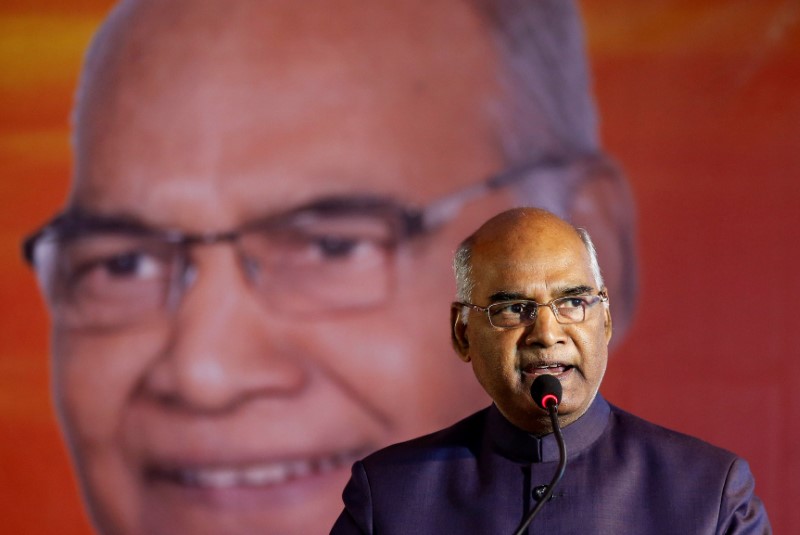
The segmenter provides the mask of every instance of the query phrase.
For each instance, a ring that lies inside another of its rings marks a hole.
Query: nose
[[[537,315],[534,323],[528,329],[524,340],[527,345],[534,345],[542,347],[550,347],[559,343],[563,343],[566,336],[562,325],[557,321],[555,313],[550,306],[539,306],[537,310]]]
[[[160,356],[146,375],[145,388],[158,399],[195,410],[206,411],[225,411],[253,398],[289,397],[301,395],[307,385],[309,377],[306,365],[290,351],[287,334],[271,321],[268,313],[250,289],[233,248],[226,244],[217,244],[196,248],[193,260],[194,276],[173,316],[169,339]]]

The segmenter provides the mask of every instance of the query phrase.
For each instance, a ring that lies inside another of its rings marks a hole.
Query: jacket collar
[[[488,411],[485,436],[490,448],[513,461],[525,463],[535,462],[556,462],[559,458],[558,445],[553,433],[538,437],[516,427],[505,418],[494,403]],[[608,402],[598,393],[585,414],[567,427],[561,429],[567,449],[568,457],[573,457],[593,444],[600,436],[608,425],[610,410]]]

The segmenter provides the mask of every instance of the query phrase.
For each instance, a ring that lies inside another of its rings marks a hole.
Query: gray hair
[[[474,242],[474,235],[464,240],[455,252],[453,266],[456,283],[456,300],[465,303],[471,302],[475,281],[473,274],[471,259]],[[576,231],[584,245],[589,255],[590,268],[596,288],[604,288],[604,283],[595,246],[588,231],[583,228],[575,228]]]
[[[500,147],[510,166],[523,165],[533,160],[548,157],[568,162],[600,154],[601,148],[598,131],[598,119],[592,94],[580,14],[574,0],[469,0],[470,4],[486,22],[500,59],[496,70],[502,93],[495,102],[490,103],[490,113],[499,123],[496,130]],[[537,180],[523,181],[512,187],[517,205],[542,206],[563,218],[568,216],[572,181],[556,168],[542,174],[547,187]]]
[[[453,266],[456,284],[456,300],[464,303],[471,302],[474,285],[474,279],[472,275],[472,268],[471,261],[474,238],[471,236],[460,244],[454,255]]]
[[[601,153],[597,115],[591,91],[582,27],[577,6],[573,0],[469,0],[472,6],[486,22],[501,60],[497,74],[505,95],[492,104],[492,110],[500,123],[497,130],[501,147],[510,166],[521,165],[547,155],[567,161]],[[568,217],[572,180],[565,176],[562,169],[550,168],[542,176],[549,187],[542,187],[541,180],[524,180],[512,186],[515,205],[543,207],[562,218]],[[468,237],[458,248],[453,259],[458,301],[470,301],[474,285],[471,264],[473,237]],[[586,229],[576,229],[590,254],[592,272],[599,287],[603,285],[595,247]]]
[[[605,284],[603,279],[597,255],[596,249],[589,233],[585,228],[575,228],[582,241],[589,255],[590,268],[596,288],[599,289],[603,288]]]
[[[620,169],[603,151],[598,128],[599,120],[593,96],[582,22],[576,0],[466,0],[485,21],[499,58],[496,74],[501,90],[496,102],[490,103],[489,116],[497,121],[496,134],[498,143],[509,166],[514,167],[538,160],[563,162],[562,166],[554,166],[533,172],[528,180],[519,181],[509,187],[511,206],[541,206],[568,222],[574,213],[576,194],[589,176],[600,176],[612,181],[615,200],[607,213],[610,217],[607,222],[619,247],[621,272],[615,288],[619,318],[616,325],[618,332],[623,332],[633,312],[637,290],[637,262],[635,240],[635,214],[632,192]],[[464,260],[456,274],[460,292],[471,292],[469,281],[469,249],[456,254]],[[591,257],[596,266],[596,253]],[[593,267],[599,277],[599,268]]]

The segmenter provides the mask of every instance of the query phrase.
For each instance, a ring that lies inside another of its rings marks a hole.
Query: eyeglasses
[[[516,300],[493,303],[487,307],[483,307],[469,303],[454,302],[454,305],[469,308],[486,313],[491,325],[500,329],[512,329],[534,325],[540,307],[549,307],[553,313],[558,323],[563,324],[573,324],[583,322],[586,317],[586,310],[598,303],[609,301],[605,288],[596,295],[580,296],[567,296],[554,299],[547,303],[541,304],[531,300]]]
[[[399,243],[430,232],[454,218],[468,202],[509,185],[555,177],[565,181],[564,172],[578,163],[601,159],[593,156],[578,160],[541,159],[504,172],[440,198],[422,208],[405,206],[391,199],[370,196],[325,198],[226,232],[189,235],[179,231],[154,229],[134,221],[75,212],[60,215],[23,241],[24,258],[34,267],[55,321],[72,328],[107,329],[140,323],[174,309],[195,276],[191,253],[194,247],[223,243],[232,243],[247,281],[265,304],[290,321],[299,321],[341,310],[355,310],[378,306],[390,298],[394,280],[394,255]]]

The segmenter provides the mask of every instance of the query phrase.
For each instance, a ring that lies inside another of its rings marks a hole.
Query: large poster
[[[800,376],[800,355],[791,337],[798,328],[794,305],[800,301],[798,230],[800,193],[800,4],[791,0],[752,2],[596,0],[581,3],[603,146],[630,182],[635,208],[636,299],[631,325],[616,340],[602,392],[613,403],[657,423],[697,436],[747,458],[776,533],[800,531],[800,514],[792,498],[800,495],[800,459],[798,455],[800,400],[792,388]],[[4,304],[0,332],[0,511],[7,533],[86,535],[92,531],[54,407],[53,376],[48,315],[34,276],[21,257],[20,240],[64,207],[73,170],[69,133],[75,86],[86,48],[113,2],[96,0],[67,5],[61,2],[11,3],[0,8],[0,149],[2,165],[2,246],[0,250],[0,292]],[[342,358],[358,355],[361,360],[348,364],[359,371],[380,354],[385,367],[371,370],[378,386],[352,390],[352,397],[375,411],[352,412],[369,437],[375,422],[392,422],[392,407],[406,405],[395,423],[400,432],[381,435],[391,442],[415,434],[457,418],[486,403],[478,393],[457,390],[469,370],[428,362],[410,365],[399,352],[381,345],[394,330],[360,318],[348,326],[364,338],[342,342],[337,336],[341,325],[326,327],[305,338],[299,327],[315,320],[311,310],[294,302],[297,288],[335,309],[342,303],[361,306],[369,296],[381,295],[386,281],[355,273],[363,292],[341,294],[308,284],[298,276],[271,290],[268,297],[298,306],[279,319],[299,326],[291,344],[284,338],[267,340],[280,354],[338,344]],[[411,273],[405,283],[420,282],[419,290],[398,303],[391,324],[423,347],[426,327],[435,315],[414,315],[448,280],[452,246],[465,235],[453,229],[446,248],[412,245],[440,269],[430,281]],[[229,340],[231,353],[241,350],[238,341],[256,327],[209,284],[206,298],[217,305],[204,330],[229,321],[239,332]],[[88,375],[79,393],[103,418],[102,404],[114,402],[113,384]],[[404,164],[412,182],[431,201],[449,194],[454,187],[426,181],[414,164]],[[404,385],[446,375],[454,379],[434,394],[404,395]],[[493,170],[480,168],[480,153],[461,157],[465,175],[475,169],[475,181]],[[110,153],[115,157],[131,157],[131,167],[163,157],[159,150],[134,154]],[[496,211],[500,202],[471,205],[477,222]],[[297,372],[277,358],[283,387],[292,383]],[[320,469],[331,460],[319,455],[293,470]],[[458,100],[432,95],[452,107],[453,122],[461,118]],[[384,116],[385,128],[402,129],[404,116]],[[235,137],[230,141],[243,151],[255,151],[253,140]],[[470,402],[449,409],[444,399],[470,396]],[[149,126],[162,133],[175,125],[155,119]],[[617,296],[635,279],[631,274],[617,281]],[[430,157],[448,157],[447,147],[428,148]],[[332,429],[315,437],[335,443],[339,438]],[[102,345],[94,345],[98,367],[107,356]],[[269,149],[288,158],[292,149],[288,144]],[[313,500],[296,510],[313,518]],[[373,104],[368,93],[357,102],[362,111]],[[430,343],[447,348],[446,331]],[[417,132],[409,132],[407,142],[425,144]],[[366,446],[358,441],[349,455],[362,455]],[[332,115],[341,136],[353,135]],[[368,155],[385,163],[387,154],[375,150]],[[286,172],[288,160],[275,159],[276,169]],[[159,202],[133,192],[134,202]],[[441,326],[446,324],[447,300],[443,297]],[[295,423],[282,428],[287,435],[298,432]],[[340,407],[307,408],[308,414]],[[437,138],[434,125],[423,134]],[[367,154],[350,154],[368,164]],[[178,141],[164,151],[182,149]],[[383,394],[389,401],[369,402]],[[251,429],[269,420],[251,421]],[[335,105],[338,94],[325,95]],[[385,268],[386,257],[373,260]],[[158,98],[145,92],[136,98]],[[153,391],[168,390],[159,382]],[[340,477],[330,487],[344,485]],[[319,172],[310,165],[303,172]]]

